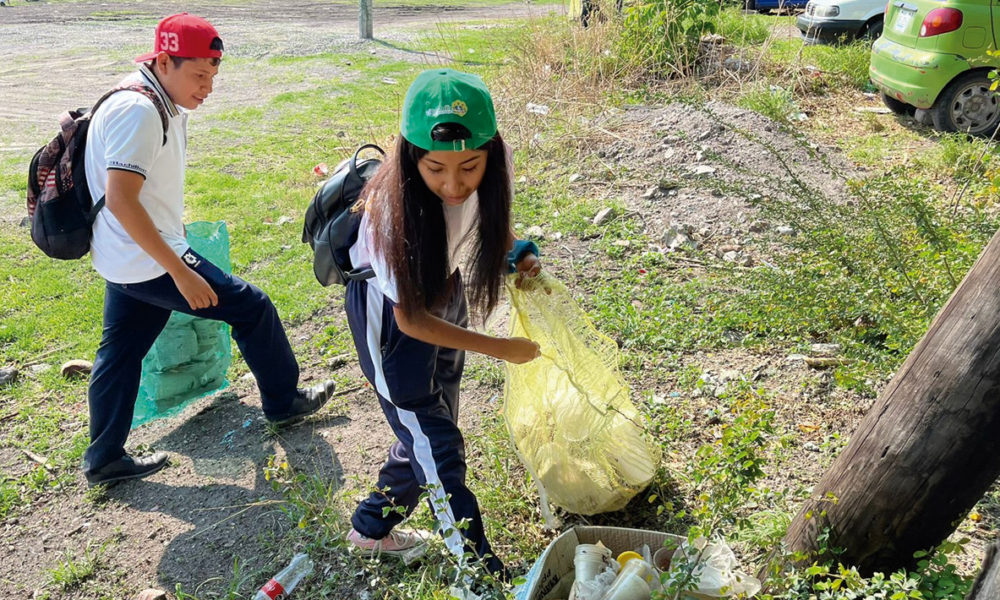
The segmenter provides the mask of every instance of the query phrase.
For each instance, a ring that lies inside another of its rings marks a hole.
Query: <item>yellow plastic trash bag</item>
[[[513,284],[515,275],[506,281],[512,304],[510,335],[529,338],[540,345],[541,357],[522,365],[508,364],[504,404],[504,418],[518,454],[538,486],[543,514],[550,525],[554,520],[548,510],[548,502],[576,514],[589,515],[621,509],[654,478],[661,454],[645,433],[644,420],[630,400],[628,387],[618,369],[619,356],[616,342],[599,333],[562,284],[544,272],[537,277],[526,280],[519,291]]]

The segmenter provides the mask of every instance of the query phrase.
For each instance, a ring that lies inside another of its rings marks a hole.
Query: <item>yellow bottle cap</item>
[[[620,566],[624,567],[627,562],[634,559],[642,559],[642,555],[636,552],[632,551],[626,551],[619,555],[616,559]]]

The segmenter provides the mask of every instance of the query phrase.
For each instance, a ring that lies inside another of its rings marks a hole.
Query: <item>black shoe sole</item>
[[[167,461],[163,461],[159,466],[152,470],[137,474],[122,475],[98,481],[92,481],[87,477],[88,488],[92,488],[102,484],[107,486],[131,479],[139,479],[147,477],[158,472],[167,466]]]
[[[275,420],[267,419],[268,422],[275,427],[282,428],[297,424],[303,421],[310,416],[320,411],[326,403],[310,411],[293,416],[283,420]]]

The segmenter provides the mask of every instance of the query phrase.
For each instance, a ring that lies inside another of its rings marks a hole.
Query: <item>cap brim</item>
[[[134,59],[134,63],[142,63],[150,61],[156,58],[159,53],[157,52],[151,52],[139,56]]]

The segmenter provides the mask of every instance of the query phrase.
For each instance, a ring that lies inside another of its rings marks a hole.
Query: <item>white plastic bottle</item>
[[[313,561],[303,552],[294,556],[290,564],[270,580],[258,591],[253,600],[285,600],[302,579],[312,572],[314,565]]]

